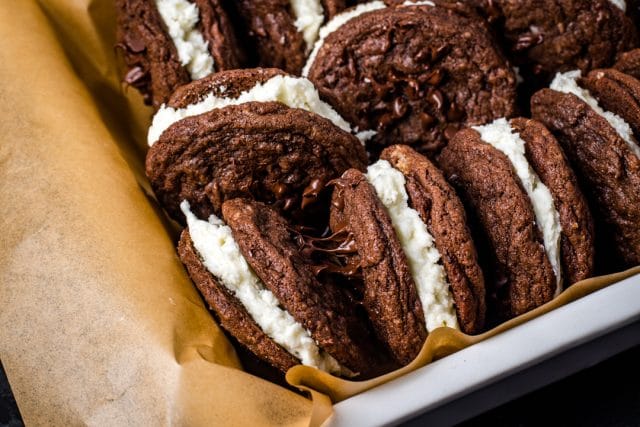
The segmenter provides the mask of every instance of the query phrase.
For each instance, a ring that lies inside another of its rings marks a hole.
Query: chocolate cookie
[[[463,205],[440,171],[433,163],[407,146],[395,145],[387,148],[382,152],[381,159],[388,161],[391,166],[402,173],[406,181],[405,185],[408,198],[408,205],[415,210],[433,238],[434,244],[441,257],[440,262],[443,266],[450,286],[460,327],[463,332],[471,334],[480,332],[484,325],[486,307],[485,302],[485,291],[483,275],[478,263],[476,249],[469,230]]]
[[[636,79],[640,79],[640,49],[635,49],[628,52],[622,53],[614,65],[613,68],[624,73],[636,78]]]
[[[179,246],[179,254],[189,273],[223,327],[241,343],[260,358],[283,371],[300,362],[339,375],[365,377],[376,371],[380,358],[375,353],[374,345],[365,323],[357,317],[339,289],[328,284],[319,283],[296,248],[295,235],[285,220],[267,205],[245,199],[233,199],[225,202],[222,209],[224,221],[212,216],[207,222],[197,218],[190,210],[189,204],[185,202],[181,205],[189,228],[183,232]]]
[[[153,105],[156,109],[165,102],[176,88],[192,80],[201,78],[215,71],[237,68],[241,65],[243,54],[237,42],[226,13],[218,0],[181,0],[177,1],[157,0],[116,0],[117,15],[117,45],[122,51],[128,70],[124,78],[125,83],[138,89],[144,97],[145,103]]]
[[[327,28],[337,27],[323,39],[317,43],[303,73],[317,86],[320,93],[339,113],[360,130],[376,131],[369,144],[373,152],[393,143],[411,144],[423,152],[436,152],[456,130],[465,125],[479,124],[514,113],[515,87],[516,82],[513,71],[497,49],[482,20],[462,6],[442,1],[436,5],[385,7],[381,1],[360,6],[343,25],[328,23]]]
[[[325,19],[329,19],[346,7],[345,0],[312,0],[306,1],[274,0],[241,0],[232,3],[239,21],[238,28],[246,29],[248,41],[256,55],[253,61],[258,66],[279,68],[294,74],[299,74],[304,64],[307,55],[317,38],[319,29]]]
[[[574,168],[589,199],[597,220],[599,245],[603,256],[613,253],[619,255],[623,265],[632,266],[640,263],[640,150],[633,135],[632,127],[620,117],[602,109],[589,91],[578,85],[580,72],[558,74],[549,89],[544,89],[536,93],[530,102],[534,117],[544,123],[554,134],[563,147]],[[593,87],[615,85],[617,91],[623,87],[605,76],[621,77],[617,73],[596,71],[583,81]],[[614,102],[615,93],[606,95],[607,103]],[[628,107],[623,105],[620,111],[633,111],[633,106]],[[598,83],[598,76],[608,80]],[[609,268],[620,268],[620,264]],[[622,97],[619,102],[625,102]]]
[[[249,197],[275,205],[292,216],[301,211],[302,192],[315,181],[326,182],[351,167],[364,168],[366,155],[359,141],[324,118],[304,110],[291,108],[275,102],[251,102],[230,106],[180,120],[167,129],[147,153],[146,172],[158,199],[172,217],[183,223],[178,206],[182,200],[188,200],[194,207],[197,217],[206,218],[213,213],[219,214],[224,200],[237,197]]]
[[[619,116],[627,122],[632,129],[636,140],[640,137],[640,81],[631,76],[613,69],[592,70],[586,77],[580,79],[580,85],[586,89],[597,99],[599,104],[605,109]]]
[[[407,260],[389,217],[375,191],[362,172],[352,169],[344,173],[340,179],[336,181],[331,212],[331,229],[334,233],[347,232],[352,238],[357,248],[358,264],[362,271],[364,285],[362,302],[372,322],[375,331],[380,340],[387,345],[393,357],[402,365],[406,365],[416,357],[426,339],[427,331],[422,308]]]
[[[181,109],[185,109],[191,105],[201,102],[206,96],[214,96],[220,98],[234,99],[240,97],[242,93],[250,90],[256,86],[265,83],[274,77],[279,76],[286,76],[287,74],[281,70],[273,68],[257,68],[253,69],[244,69],[230,70],[213,74],[176,89],[172,95],[167,101],[166,106],[176,110]]]
[[[556,141],[539,123],[524,119],[516,119],[510,123],[503,118],[491,124],[460,131],[442,152],[438,161],[445,175],[458,191],[475,221],[477,241],[482,242],[488,255],[485,269],[492,317],[503,320],[522,314],[550,300],[563,289],[563,278],[567,285],[590,276],[593,269],[593,250],[591,218],[583,197]]]
[[[443,326],[460,329],[467,333],[477,333],[483,328],[485,315],[484,284],[475,249],[468,230],[462,205],[440,172],[425,158],[407,146],[392,146],[383,152],[383,158],[369,167],[366,174],[354,169],[345,172],[341,178],[332,182],[334,186],[330,219],[331,230],[335,236],[342,236],[343,241],[329,252],[341,251],[340,267],[333,271],[341,272],[347,270],[352,277],[356,271],[361,274],[361,301],[369,316],[379,339],[386,344],[396,361],[403,365],[409,363],[419,352],[429,332]]]
[[[563,282],[565,287],[592,276],[594,271],[594,239],[593,220],[586,200],[578,184],[576,176],[558,142],[548,129],[541,123],[532,119],[517,118],[510,121],[511,126],[520,136],[525,143],[525,154],[529,163],[542,182],[549,190],[553,199],[553,203],[558,213],[561,227],[561,239],[560,244]]]
[[[619,6],[624,6],[624,1],[596,0],[589,1],[579,0],[477,0],[495,26],[496,32],[502,37],[508,57],[518,66],[527,84],[539,87],[548,83],[556,72],[572,70],[577,68],[584,71],[612,65],[618,54],[638,46],[638,33],[632,21]]]

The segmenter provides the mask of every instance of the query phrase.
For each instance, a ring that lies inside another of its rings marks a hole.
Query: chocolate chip
[[[401,118],[406,114],[408,110],[406,102],[402,97],[399,97],[393,100],[393,112],[396,119]]]
[[[448,125],[447,125],[444,131],[444,135],[447,140],[451,140],[456,133],[457,133],[458,129],[456,126],[450,124]]]
[[[142,69],[142,68],[136,66],[128,71],[124,78],[124,82],[128,84],[129,85],[134,85],[138,82],[139,82],[144,78],[146,74]]]
[[[376,127],[378,131],[382,131],[391,124],[394,120],[394,115],[390,113],[386,113],[379,117]]]
[[[429,114],[425,112],[421,112],[419,116],[420,121],[423,129],[427,129],[429,128],[435,123],[436,119],[432,116]]]
[[[444,99],[442,94],[439,90],[435,89],[431,92],[430,97],[431,101],[432,100],[435,105],[437,110],[441,110],[442,108],[444,103]]]
[[[284,200],[283,210],[285,211],[289,211],[295,205],[296,199],[295,197],[289,197]]]
[[[438,60],[445,54],[445,50],[447,49],[447,45],[442,45],[436,48],[431,46],[431,62],[434,62]]]
[[[443,79],[444,75],[444,73],[441,69],[437,69],[437,70],[432,71],[428,76],[426,80],[427,83],[431,85],[436,86],[440,84]]]
[[[146,50],[146,47],[144,41],[133,34],[132,33],[128,33],[125,38],[125,42],[128,48],[128,50],[134,53],[140,53]]]
[[[448,110],[446,116],[449,121],[459,121],[464,117],[465,113],[461,108],[460,109],[454,101],[450,105]]]
[[[273,191],[275,195],[278,199],[281,198],[286,193],[287,189],[286,185],[282,183],[277,183],[273,190]]]
[[[541,34],[525,33],[527,34],[520,35],[517,40],[514,49],[516,51],[520,51],[528,49],[536,45],[540,44],[543,40],[543,36]]]

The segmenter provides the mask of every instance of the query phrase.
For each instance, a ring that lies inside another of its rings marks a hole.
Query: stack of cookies
[[[155,112],[149,132],[146,172],[160,204],[173,219],[185,226],[178,244],[179,257],[220,325],[242,346],[263,361],[283,372],[299,363],[352,379],[372,378],[413,361],[431,331],[444,326],[474,335],[548,302],[578,280],[640,264],[640,43],[632,8],[622,0],[476,0],[464,3],[447,0],[408,1],[288,0],[118,0],[118,45],[127,68],[123,81],[139,90]]]

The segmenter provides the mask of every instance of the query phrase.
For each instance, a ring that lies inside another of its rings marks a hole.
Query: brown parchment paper
[[[124,91],[119,82],[119,68],[114,49],[114,12],[112,0],[8,0],[0,2],[0,355],[26,424],[30,425],[321,425],[331,414],[331,404],[399,376],[630,275],[640,273],[637,269],[576,284],[551,303],[475,338],[444,328],[431,333],[418,358],[405,368],[367,382],[348,382],[300,365],[287,373],[289,383],[309,392],[311,400],[243,372],[234,350],[214,323],[174,253],[175,228],[154,205],[143,171],[147,128],[151,114],[134,90]]]

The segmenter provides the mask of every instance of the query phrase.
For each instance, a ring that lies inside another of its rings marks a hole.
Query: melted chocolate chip
[[[324,187],[323,181],[315,177],[310,183],[304,190],[303,193],[301,206],[303,210],[310,205],[315,203],[318,199],[318,198]]]
[[[341,225],[335,233],[322,237],[316,237],[303,233],[301,228],[295,231],[296,235],[295,239],[299,247],[300,252],[306,257],[313,260],[312,268],[316,276],[323,272],[328,273],[338,274],[345,277],[358,277],[361,273],[359,258],[352,255],[357,254],[357,248],[354,236],[345,225]]]

